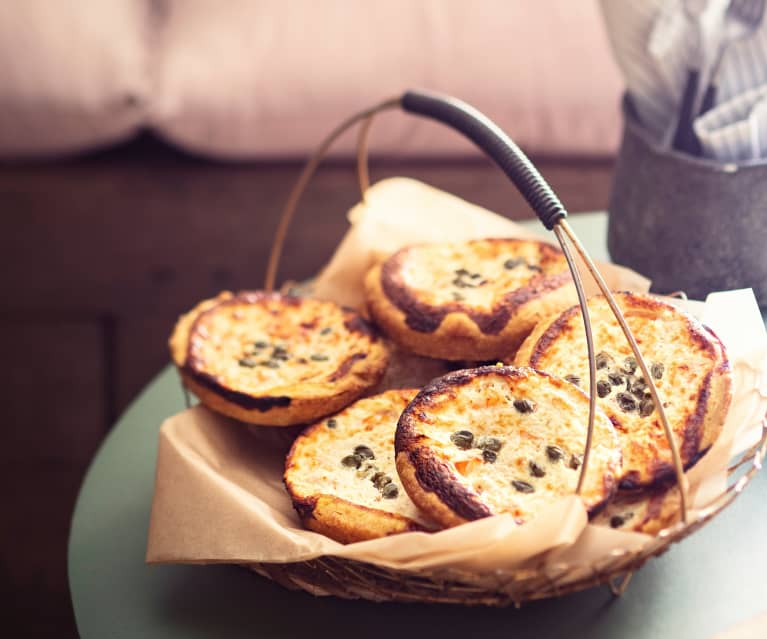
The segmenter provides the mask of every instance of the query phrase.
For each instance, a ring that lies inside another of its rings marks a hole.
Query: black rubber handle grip
[[[567,217],[567,212],[559,199],[532,163],[516,144],[492,121],[476,109],[465,103],[452,97],[418,91],[409,91],[402,97],[402,106],[405,111],[437,120],[465,135],[494,160],[520,191],[546,228],[550,231],[559,220]]]

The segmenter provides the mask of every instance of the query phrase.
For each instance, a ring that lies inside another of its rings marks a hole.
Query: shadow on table
[[[423,636],[438,631],[441,638],[485,636],[528,637],[620,636],[623,632],[601,621],[613,609],[630,605],[628,600],[614,598],[606,587],[594,589],[557,599],[532,602],[519,609],[509,608],[466,607],[432,604],[375,603],[364,601],[348,601],[330,597],[315,597],[302,592],[292,592],[242,568],[228,566],[182,567],[153,567],[168,572],[163,600],[157,602],[158,609],[176,631],[183,630],[186,636],[225,637],[249,636],[324,636],[343,637],[351,633],[372,639],[405,636]],[[232,595],[222,597],[222,587]],[[627,621],[624,610],[622,621],[624,628]]]

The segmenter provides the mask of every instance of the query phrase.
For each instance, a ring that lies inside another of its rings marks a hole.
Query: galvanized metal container
[[[710,291],[752,287],[761,307],[767,307],[767,161],[763,160],[741,164],[721,163],[659,148],[639,125],[629,103],[624,99],[624,131],[609,202],[608,247],[612,260],[634,269],[653,279],[653,290],[662,293],[684,290],[690,298],[704,299]]]

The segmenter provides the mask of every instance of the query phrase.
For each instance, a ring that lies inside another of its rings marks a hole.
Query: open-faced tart
[[[540,319],[569,306],[577,300],[565,257],[557,248],[543,242],[514,239],[484,239],[455,243],[424,244],[403,248],[370,270],[365,279],[366,302],[372,318],[391,339],[406,349],[419,354],[441,359],[486,361],[503,357],[516,349]]]
[[[676,307],[645,294],[616,293],[615,297],[650,368],[677,443],[684,468],[689,468],[707,451],[720,433],[731,398],[732,376],[722,343],[710,330]],[[598,405],[607,413],[620,435],[623,454],[623,474],[620,481],[621,489],[637,489],[660,485],[674,479],[671,451],[647,385],[628,344],[604,297],[596,296],[588,301],[596,352]],[[576,306],[541,323],[520,347],[514,359],[515,365],[532,367],[572,380],[588,392],[589,376],[585,335],[580,307]]]
[[[426,386],[405,409],[398,423],[395,445],[397,469],[404,487],[418,507],[444,526],[452,526],[496,514],[508,513],[520,524],[530,520],[545,507],[563,496],[575,493],[585,447],[589,404],[587,396],[575,386],[563,380],[529,369],[494,366],[451,372]],[[590,513],[596,513],[614,493],[620,468],[621,455],[616,434],[606,414],[598,410],[587,473],[582,492],[583,502]]]
[[[278,426],[309,422],[336,411],[352,402],[377,384],[385,372],[388,357],[386,348],[369,323],[353,311],[329,302],[256,291],[235,293],[225,292],[213,299],[202,302],[180,318],[170,339],[171,354],[185,384],[207,407],[248,423]]]

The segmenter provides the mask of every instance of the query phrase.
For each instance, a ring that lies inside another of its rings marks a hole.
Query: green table
[[[533,603],[518,609],[480,609],[412,604],[385,604],[314,597],[300,592],[290,592],[246,570],[231,566],[146,566],[144,560],[160,422],[185,407],[175,371],[167,367],[134,401],[100,448],[84,480],[73,517],[69,547],[69,581],[78,629],[83,639],[120,638],[190,638],[347,636],[350,632],[368,638],[440,634],[441,638],[504,637],[545,639],[550,637],[629,638],[706,638],[767,610],[767,554],[763,545],[767,537],[767,473],[761,472],[734,504],[704,528],[640,570],[622,598],[613,598],[605,586],[561,598]],[[572,225],[595,257],[606,259],[604,213],[572,216]]]

